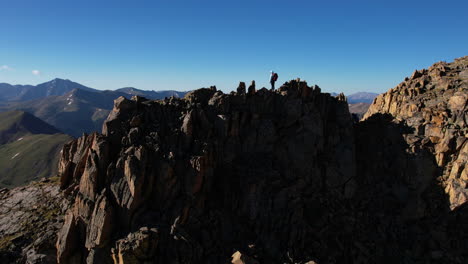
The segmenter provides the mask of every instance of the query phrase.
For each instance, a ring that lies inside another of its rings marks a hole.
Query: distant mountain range
[[[362,92],[359,92],[348,95],[346,95],[348,103],[350,104],[363,103],[371,104],[375,98],[379,95],[378,93]],[[332,96],[338,96],[338,93],[331,93]]]
[[[58,156],[63,144],[73,139],[71,137],[62,133],[54,127],[26,112],[20,111],[0,112],[0,150],[0,187],[13,187],[27,183],[32,180],[51,176],[57,172]]]
[[[375,93],[365,92],[358,92],[347,96],[347,101],[349,105],[349,112],[356,115],[358,119],[361,119],[374,100],[379,94]],[[338,96],[338,94],[336,93],[331,93],[332,96]]]
[[[362,92],[358,92],[347,96],[347,99],[349,104],[364,103],[371,104],[375,98],[379,95],[378,93]]]
[[[67,134],[77,137],[83,134],[101,130],[102,124],[113,107],[113,101],[120,96],[129,97],[136,95],[152,99],[161,99],[172,96],[177,97],[183,97],[186,92],[172,91],[146,91],[130,87],[118,89],[114,91],[110,90],[99,90],[87,87],[69,80],[57,79],[36,86],[26,85],[12,85],[4,83],[0,84],[0,111],[4,111],[19,110],[28,112],[56,127]]]
[[[74,89],[79,89],[89,91],[99,91],[71,81],[57,78],[51,81],[34,86],[30,85],[13,85],[5,83],[0,83],[0,101],[25,101],[37,99],[52,96],[57,96],[62,95],[69,92]]]
[[[86,91],[99,93],[106,92],[116,92],[132,96],[137,95],[145,97],[149,99],[160,99],[172,96],[179,97],[183,97],[186,92],[182,92],[170,90],[154,91],[141,90],[131,87],[120,88],[114,91],[112,90],[100,90],[88,87],[72,81],[56,78],[56,79],[35,86],[31,85],[13,85],[6,83],[0,83],[0,102],[13,102],[33,100],[53,96],[60,96],[70,92],[71,91],[77,89]]]

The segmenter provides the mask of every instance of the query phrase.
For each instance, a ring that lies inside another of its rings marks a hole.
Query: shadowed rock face
[[[68,211],[57,241],[57,259],[61,263],[362,263],[463,263],[468,257],[468,211],[464,197],[466,189],[466,99],[467,57],[450,64],[439,63],[426,70],[416,72],[402,84],[375,99],[363,121],[353,124],[344,95],[333,97],[302,82],[290,81],[274,92],[241,83],[236,93],[224,94],[213,87],[188,93],[185,98],[150,101],[140,97],[118,98],[103,128],[103,134],[94,134],[77,139],[64,147],[60,163],[61,187],[74,204]]]

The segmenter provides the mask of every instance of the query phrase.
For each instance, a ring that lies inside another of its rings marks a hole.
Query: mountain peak
[[[68,79],[55,78],[51,81],[71,81]]]
[[[68,79],[55,78],[51,80],[44,83],[39,84],[38,86],[45,85],[69,85],[80,86],[84,86],[80,84],[72,81]]]

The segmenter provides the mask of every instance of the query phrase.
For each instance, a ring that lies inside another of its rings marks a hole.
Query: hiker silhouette
[[[276,74],[273,70],[269,72],[271,73],[270,78],[271,90],[274,90],[275,88],[275,82],[276,82],[278,78],[278,74],[277,73]]]

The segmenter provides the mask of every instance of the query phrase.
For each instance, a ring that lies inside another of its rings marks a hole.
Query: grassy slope
[[[41,134],[35,135],[25,135],[22,140],[19,140],[6,144],[0,146],[0,187],[7,187],[9,188],[25,184],[35,179],[52,176],[56,173],[59,155],[59,153],[63,145],[72,139],[70,136],[62,134],[55,134],[51,135]]]
[[[15,129],[15,124],[20,120],[24,113],[25,112],[19,111],[12,111],[8,112],[1,112],[0,115],[0,144],[4,143],[13,139],[14,141],[15,137],[20,137],[28,133],[26,132],[28,131],[12,131],[17,129]]]
[[[0,115],[0,121],[1,119],[0,126],[0,132],[8,129],[15,123],[16,123],[19,118],[23,115],[23,112],[19,111],[13,111],[9,112],[1,112]]]

